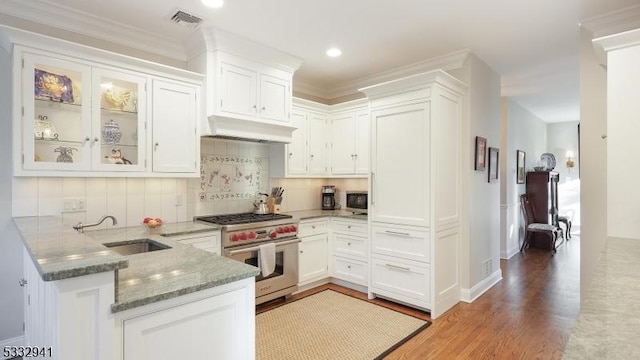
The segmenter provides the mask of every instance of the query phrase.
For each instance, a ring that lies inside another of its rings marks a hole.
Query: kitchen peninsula
[[[27,344],[50,347],[54,359],[123,359],[228,358],[253,359],[255,354],[254,332],[255,297],[254,280],[258,269],[176,241],[171,236],[216,231],[216,227],[190,222],[163,225],[161,232],[150,232],[143,226],[87,231],[81,235],[57,216],[13,218],[25,245],[25,319]],[[142,239],[161,245],[167,249],[123,256],[102,244],[127,243]]]

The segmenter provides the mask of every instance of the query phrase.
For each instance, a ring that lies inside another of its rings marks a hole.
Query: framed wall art
[[[474,167],[476,171],[484,171],[486,166],[486,145],[487,141],[486,138],[476,136],[475,145],[475,167]]]
[[[488,182],[497,181],[499,173],[499,148],[488,147],[488,163],[489,161],[488,168],[489,168],[488,175]]]
[[[517,150],[517,157],[516,176],[516,180],[517,184],[524,184],[525,182],[525,165],[526,155],[525,151]]]

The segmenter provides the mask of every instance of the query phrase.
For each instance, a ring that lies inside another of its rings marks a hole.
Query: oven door
[[[297,290],[298,276],[298,243],[302,241],[297,238],[276,242],[276,251],[275,253],[276,263],[274,272],[264,278],[261,273],[255,278],[256,284],[256,305],[282,296],[289,295]],[[250,246],[225,250],[225,255],[230,258],[259,268],[258,260],[259,258],[259,247],[254,245]]]

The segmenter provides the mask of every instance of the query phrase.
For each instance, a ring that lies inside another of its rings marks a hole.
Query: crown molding
[[[640,28],[640,5],[635,5],[623,9],[589,18],[584,19],[580,21],[580,26],[591,32],[594,38],[601,38],[607,36],[638,28]]]
[[[61,5],[49,0],[32,1],[28,0],[2,0],[2,6],[0,12],[15,17],[56,28],[144,51],[182,61],[187,61],[185,51],[181,43],[171,41],[166,38],[127,24],[111,21],[94,15]]]
[[[636,46],[640,45],[640,28],[638,29],[632,30],[617,34],[602,37],[593,39],[594,46],[596,44],[600,46],[607,52],[624,48],[629,47]]]
[[[221,51],[238,56],[292,73],[299,69],[303,62],[301,58],[295,56],[254,41],[248,39],[235,34],[230,33],[214,27],[211,27],[202,29],[202,33],[206,50],[211,51]]]
[[[463,67],[465,62],[471,53],[469,49],[463,49],[447,54],[380,73],[343,83],[330,89],[319,88],[303,82],[294,80],[294,87],[296,91],[329,100],[353,94],[359,92],[359,89],[370,87],[379,84],[410,76],[435,70],[441,70],[448,71],[458,69]]]

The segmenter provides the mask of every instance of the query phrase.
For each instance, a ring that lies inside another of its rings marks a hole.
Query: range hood
[[[292,140],[292,132],[297,129],[294,125],[270,123],[260,121],[248,120],[240,118],[235,118],[213,115],[207,118],[207,125],[202,133],[202,136],[227,139],[248,141],[266,143],[290,143]]]

